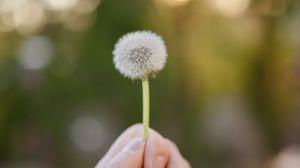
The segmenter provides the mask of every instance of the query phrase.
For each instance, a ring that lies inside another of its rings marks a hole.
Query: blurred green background
[[[118,135],[126,128],[135,123],[141,122],[142,115],[141,82],[127,80],[115,70],[112,61],[112,50],[117,39],[125,33],[138,30],[151,30],[161,35],[166,43],[169,55],[166,67],[151,84],[151,127],[175,142],[193,167],[221,168],[300,168],[300,1],[296,0],[0,0],[0,168],[67,168],[94,167]]]

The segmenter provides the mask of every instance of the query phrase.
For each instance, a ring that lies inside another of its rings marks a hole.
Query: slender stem
[[[150,111],[150,100],[149,87],[149,83],[148,76],[147,76],[142,79],[143,96],[143,119],[144,135],[144,139],[146,140],[148,138],[149,134],[148,130],[149,130]]]

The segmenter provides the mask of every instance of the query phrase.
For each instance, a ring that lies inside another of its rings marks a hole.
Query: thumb
[[[131,140],[129,142],[120,152],[116,154],[108,164],[107,167],[110,168],[141,168],[143,164],[143,159],[145,142],[143,138],[139,137]]]

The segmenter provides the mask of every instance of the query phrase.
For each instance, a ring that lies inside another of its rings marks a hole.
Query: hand
[[[99,162],[95,168],[190,168],[189,164],[181,155],[178,149],[174,143],[167,139],[163,138],[160,134],[153,130],[149,130],[149,137],[146,142],[143,138],[143,127],[140,123],[132,126],[123,132],[114,143],[106,154]]]

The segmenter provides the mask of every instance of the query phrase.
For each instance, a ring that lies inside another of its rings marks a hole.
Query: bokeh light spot
[[[74,8],[74,10],[78,12],[79,13],[85,14],[90,13],[96,9],[99,4],[100,4],[101,0],[80,0],[80,2],[79,0]]]
[[[80,117],[74,120],[71,126],[71,139],[75,145],[77,147],[82,150],[87,151],[94,151],[100,148],[105,142],[105,135],[107,135],[107,134],[104,128],[100,122],[92,117],[84,116],[85,117]]]
[[[250,4],[250,0],[213,0],[208,2],[210,3],[221,13],[227,17],[228,17],[232,18],[241,16],[248,8],[249,4]]]
[[[191,0],[161,0],[163,1],[167,4],[171,6],[172,6],[176,7],[181,6],[189,2]]]
[[[24,41],[23,42],[20,47],[19,52],[17,57],[18,61],[23,68],[33,70],[39,69],[43,68],[48,65],[53,55],[54,51],[54,47],[50,39],[44,36],[32,36],[34,37],[30,37]]]
[[[64,10],[69,9],[75,6],[78,0],[44,0],[45,3],[49,9],[54,10]]]
[[[99,5],[101,0],[0,0],[0,32],[7,32],[15,30],[22,35],[29,35],[36,34],[42,30],[42,28],[48,24],[63,24],[68,23],[68,26],[75,26],[73,27],[66,27],[70,30],[86,30],[90,24],[83,24],[78,22],[80,19],[80,22],[84,22],[93,20],[93,13]],[[70,17],[72,19],[70,22]],[[73,21],[76,23],[71,23]]]

